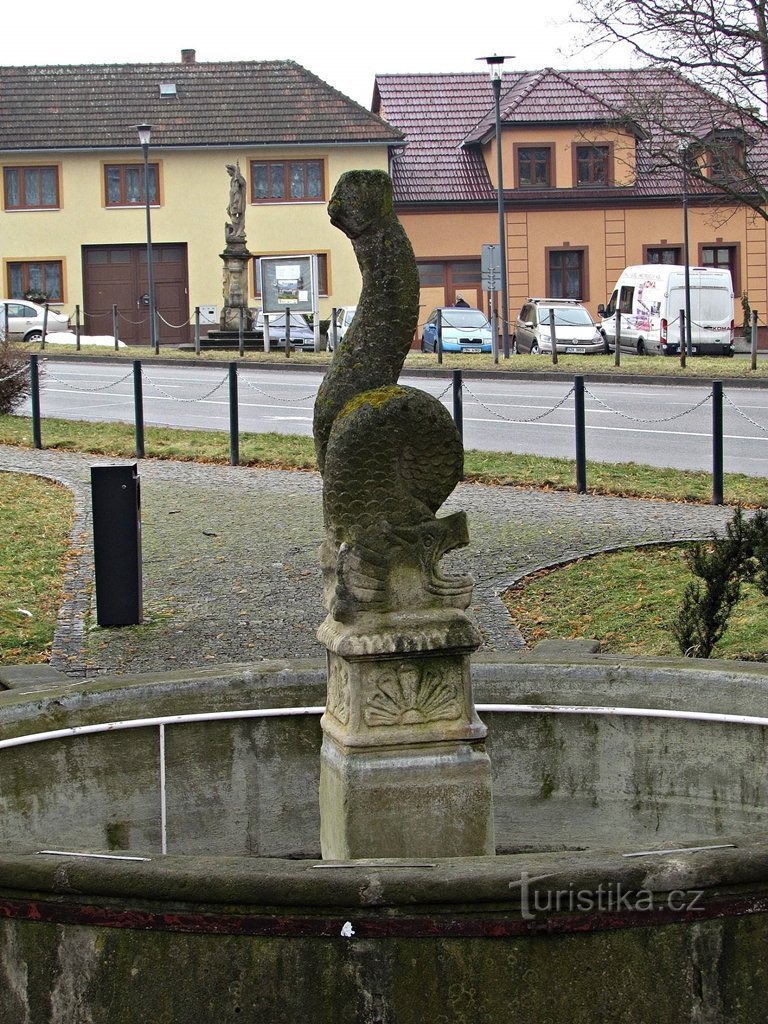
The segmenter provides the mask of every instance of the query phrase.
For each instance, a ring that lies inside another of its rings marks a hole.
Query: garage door
[[[120,246],[83,246],[83,270],[85,303],[84,332],[90,334],[112,334],[112,306],[117,305],[119,337],[128,344],[150,344],[146,245],[124,245]],[[160,342],[178,343],[190,340],[192,330],[186,325],[189,317],[188,292],[187,249],[185,244],[153,244],[153,263]]]

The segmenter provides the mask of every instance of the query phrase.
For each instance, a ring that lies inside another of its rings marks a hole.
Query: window
[[[570,298],[584,300],[588,297],[585,281],[585,251],[580,249],[565,249],[563,250],[549,250],[548,255],[548,295],[553,298]]]
[[[717,244],[713,245],[704,245],[700,247],[700,265],[707,267],[729,270],[731,274],[735,296],[741,294],[739,276],[739,258],[737,245]]]
[[[33,262],[8,262],[8,283],[10,296],[14,298],[28,298],[32,301],[42,301],[59,302],[63,301],[62,272],[62,261],[37,261]]]
[[[37,167],[4,167],[5,210],[44,209],[55,209],[59,207],[58,166],[41,166]]]
[[[144,164],[105,165],[105,193],[107,206],[126,206],[145,205],[146,201],[144,189]],[[149,188],[149,200],[151,205],[158,205],[158,164],[149,164],[148,168]]]
[[[528,147],[520,146],[516,148],[517,160],[517,185],[521,188],[534,188],[549,187],[551,182],[552,147],[547,145],[538,147]]]
[[[328,256],[324,253],[319,253],[317,259],[318,294],[323,295],[328,295]],[[254,295],[260,297],[262,293],[261,290],[261,275],[259,257],[255,257],[253,261],[254,273]],[[277,254],[266,254],[260,254],[264,256]]]
[[[647,247],[646,252],[645,262],[649,264],[659,264],[678,265],[682,263],[681,247]]]
[[[253,203],[318,201],[324,200],[323,160],[286,160],[284,161],[251,161],[251,199]]]
[[[576,147],[575,155],[576,169],[575,179],[577,186],[606,186],[610,184],[610,145],[583,145]]]

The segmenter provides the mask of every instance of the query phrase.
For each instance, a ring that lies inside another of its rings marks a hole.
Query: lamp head
[[[138,132],[139,136],[140,145],[147,146],[150,144],[151,131],[152,127],[150,124],[144,123],[135,126]]]
[[[485,61],[489,66],[490,75],[492,80],[500,79],[502,75],[502,67],[505,60],[515,58],[511,55],[500,55],[494,54],[494,55],[477,58],[475,59]]]

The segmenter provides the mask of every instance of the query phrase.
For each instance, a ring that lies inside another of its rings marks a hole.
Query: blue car
[[[437,320],[440,313],[443,352],[464,353],[492,353],[492,333],[488,318],[481,310],[468,307],[440,307],[432,312],[423,327],[421,342],[421,351],[434,353],[437,349]]]

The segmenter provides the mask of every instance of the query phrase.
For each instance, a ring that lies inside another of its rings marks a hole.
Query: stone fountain
[[[2,1024],[219,1024],[223,1021],[394,1024],[473,1021],[661,1024],[763,1024],[768,987],[763,953],[768,935],[768,671],[764,665],[599,656],[584,643],[544,645],[513,658],[473,656],[479,638],[467,613],[471,581],[440,573],[441,556],[468,541],[466,518],[436,514],[461,472],[461,445],[440,405],[396,382],[415,318],[415,267],[392,210],[390,182],[377,171],[344,175],[330,204],[331,217],[351,238],[363,272],[362,314],[337,352],[318,397],[314,433],[324,482],[323,564],[327,663],[278,661],[90,681],[69,687],[0,670],[0,1013]],[[390,339],[367,350],[365,336]]]

